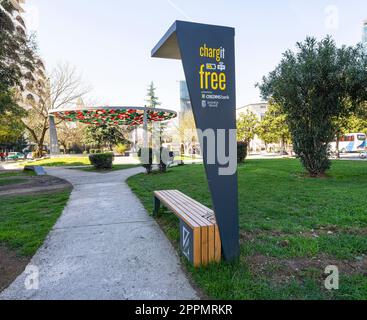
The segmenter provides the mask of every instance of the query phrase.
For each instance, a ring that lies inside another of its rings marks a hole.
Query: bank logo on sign
[[[190,231],[189,231],[184,227],[186,226],[182,226],[182,251],[185,256],[189,259],[190,259]]]

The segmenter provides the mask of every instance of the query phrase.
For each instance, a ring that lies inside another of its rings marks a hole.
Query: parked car
[[[7,157],[7,160],[15,160],[24,159],[25,155],[23,153],[17,152],[10,152]]]
[[[26,154],[26,159],[29,160],[33,160],[33,156],[32,152],[30,152]]]

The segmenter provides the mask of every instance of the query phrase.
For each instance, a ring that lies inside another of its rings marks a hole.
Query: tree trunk
[[[285,139],[284,134],[281,139],[281,151],[282,155],[284,155],[286,151],[285,148],[286,150],[285,145]]]
[[[65,142],[60,141],[60,142],[64,149],[64,153],[67,154],[67,143]]]
[[[339,159],[340,159],[340,154],[339,147],[340,139],[338,134],[336,142],[336,158]]]
[[[48,129],[46,126],[44,129],[43,127],[42,133],[37,144],[36,157],[38,158],[42,158],[43,156],[43,150],[45,137]]]
[[[43,154],[43,143],[39,142],[37,145],[37,148],[35,152],[35,157],[38,158],[42,158]]]

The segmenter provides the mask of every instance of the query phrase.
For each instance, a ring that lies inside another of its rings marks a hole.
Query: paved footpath
[[[64,179],[73,184],[74,188],[69,201],[63,213],[41,248],[29,264],[39,268],[39,290],[25,290],[26,273],[21,274],[11,286],[0,294],[0,299],[78,299],[125,299],[146,299],[150,300],[171,299],[178,300],[199,298],[180,267],[179,260],[173,248],[154,220],[149,216],[140,202],[130,190],[125,181],[130,176],[138,173],[143,169],[137,168],[103,174],[58,168],[49,168],[48,174]]]

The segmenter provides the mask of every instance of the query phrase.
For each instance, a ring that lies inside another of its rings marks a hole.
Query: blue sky
[[[177,110],[179,106],[179,85],[177,81],[184,78],[180,61],[155,59],[150,58],[150,51],[172,23],[176,20],[184,20],[236,27],[237,93],[237,107],[260,100],[259,93],[254,84],[275,67],[285,50],[294,48],[295,43],[310,35],[320,38],[330,33],[339,44],[353,45],[361,41],[362,23],[367,17],[367,0],[342,0],[338,1],[310,0],[226,0],[137,0],[133,1],[117,0],[26,0],[28,12],[26,18],[29,26],[37,31],[40,54],[46,63],[46,67],[50,70],[60,62],[68,62],[78,68],[86,82],[92,86],[91,98],[100,104],[119,105],[140,105],[144,103],[146,88],[150,81],[154,81],[163,106]]]

